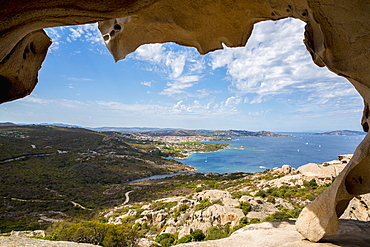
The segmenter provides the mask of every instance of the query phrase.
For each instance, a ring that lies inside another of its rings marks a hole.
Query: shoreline
[[[125,183],[128,184],[135,183],[144,181],[153,180],[169,177],[171,177],[183,174],[191,173],[195,172],[199,170],[198,168],[188,165],[181,163],[184,165],[192,169],[192,170],[180,172],[176,172],[168,174],[159,174],[153,175],[149,177],[142,178],[127,182]],[[221,151],[226,149],[229,148],[230,144],[226,144],[228,145],[223,148],[215,151],[211,151],[207,152],[206,151],[192,152],[188,152],[190,153],[186,154],[186,157],[172,157],[168,159],[177,159],[184,160],[190,157],[191,154],[196,153],[211,153]]]
[[[352,156],[354,154],[345,154],[343,155],[338,155],[338,160],[334,160],[321,163],[310,163],[304,164],[296,168],[294,168],[288,165],[282,165],[281,167],[267,168],[266,168],[262,171],[250,172],[243,172],[237,171],[224,173],[212,172],[196,172],[199,168],[193,168],[197,170],[192,171],[180,172],[179,172],[171,174],[161,174],[155,175],[148,177],[131,181],[126,183],[126,184],[137,183],[147,181],[160,179],[182,175],[186,174],[197,173],[205,175],[210,174],[216,174],[221,175],[237,173],[253,174],[253,175],[257,174],[261,174],[270,172],[275,173],[278,171],[283,171],[284,169],[293,170],[306,170],[307,168],[302,169],[304,168],[302,167],[311,167],[322,166],[324,170],[329,166],[347,164]]]
[[[212,153],[220,151],[227,149],[228,149],[231,144],[226,144],[228,145],[218,150],[212,151],[192,151],[187,153],[183,153],[181,154],[187,157],[171,157],[171,159],[177,159],[184,160],[190,157],[191,154],[198,153]],[[195,169],[197,169],[196,167]]]

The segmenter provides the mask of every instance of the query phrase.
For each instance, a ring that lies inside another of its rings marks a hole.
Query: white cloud
[[[98,51],[99,53],[103,53],[103,50],[99,49],[104,46],[105,50],[105,45],[103,39],[99,30],[96,23],[92,24],[80,25],[75,26],[63,27],[46,28],[45,30],[48,35],[52,40],[52,44],[48,51],[53,52],[60,49],[62,44],[66,44],[74,42],[84,42],[88,43],[92,46],[94,46],[94,49],[88,48],[90,50],[94,51]],[[97,46],[101,46],[98,50]]]
[[[189,76],[185,76],[178,78],[175,79],[177,80],[167,82],[167,88],[166,88],[159,94],[165,95],[172,96],[176,94],[181,94],[186,92],[185,89],[192,87],[195,83],[199,81],[199,79],[200,79],[198,75],[191,75]]]
[[[148,112],[152,112],[153,114],[153,111],[158,110],[164,109],[163,107],[158,105],[144,104],[126,104],[118,102],[97,101],[90,104],[92,104],[102,108],[102,109],[106,110],[124,112],[131,112],[143,114],[143,113],[147,114]]]
[[[96,23],[92,24],[90,24],[75,26],[69,28],[70,33],[68,37],[68,41],[70,42],[79,40],[81,41],[88,42],[91,44],[102,44],[103,46],[104,42],[102,36],[98,28]]]
[[[145,81],[143,82],[142,82],[139,84],[150,87],[152,86],[152,82],[150,81]]]
[[[241,97],[238,97],[232,96],[228,98],[225,102],[225,106],[230,107],[232,107],[239,104],[243,101]]]
[[[211,54],[211,65],[214,70],[221,67],[226,67],[228,78],[231,82],[230,91],[239,95],[247,95],[252,98],[250,103],[260,103],[278,95],[285,95],[297,93],[309,93],[313,98],[321,97],[330,98],[352,96],[356,94],[354,90],[346,80],[339,78],[325,68],[319,68],[313,64],[312,60],[303,43],[304,22],[293,19],[286,19],[275,22],[269,21],[256,24],[252,35],[246,47],[238,48],[226,48]]]
[[[150,44],[146,45],[143,45],[138,48],[137,49],[135,52],[135,58],[139,60],[142,60],[157,63],[161,63],[165,56],[165,49],[163,45],[164,44]]]
[[[42,104],[48,104],[54,101],[52,100],[39,98],[32,96],[28,96],[19,100],[20,101],[29,102],[33,103]]]
[[[71,81],[93,81],[93,79],[89,78],[81,78],[71,77],[66,78]]]
[[[70,28],[69,29],[69,30],[71,33],[69,36],[72,40],[69,40],[70,42],[75,41],[82,36],[83,32],[84,33],[81,27],[76,28],[78,29]]]
[[[86,107],[89,105],[88,104],[77,100],[59,99],[55,100],[40,98],[32,96],[28,96],[24,98],[19,100],[20,101],[38,104],[45,105],[55,105],[60,106],[64,108],[81,108]]]
[[[167,81],[166,88],[161,91],[159,94],[171,96],[182,94],[189,96],[192,94],[186,90],[190,88],[200,80],[201,74],[205,68],[205,65],[203,59],[198,59],[200,56],[193,49],[187,48],[175,50],[173,44],[149,44],[147,45],[143,45],[138,48],[133,55],[133,58],[141,61],[150,62],[152,66],[146,68],[147,70],[156,72],[162,74]]]
[[[61,42],[61,36],[59,32],[58,33],[58,29],[61,30],[63,30],[63,27],[59,27],[61,28],[49,28],[45,29],[45,31],[47,34],[52,40],[52,44],[49,48],[49,52],[52,52],[58,50]]]

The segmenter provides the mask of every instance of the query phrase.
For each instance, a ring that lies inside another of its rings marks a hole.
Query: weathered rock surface
[[[208,199],[212,201],[216,201],[219,200],[226,206],[234,207],[239,205],[239,201],[237,199],[233,199],[230,193],[226,191],[218,190],[206,190],[208,191],[199,192],[196,196],[196,198],[200,201],[204,199]]]
[[[14,236],[6,237],[0,236],[0,247],[89,247],[98,246],[96,245],[79,243],[62,241],[51,241],[38,239],[22,237]]]
[[[0,61],[0,102],[10,101],[16,99],[29,95],[33,90],[37,82],[38,72],[45,57],[48,48],[51,44],[50,38],[46,35],[44,31],[40,30],[41,31],[35,31],[30,33],[21,39],[13,49],[11,49],[9,54]]]
[[[343,219],[352,219],[362,221],[370,221],[370,194],[366,194],[364,195],[358,196],[353,198],[350,202],[346,210],[341,217]]]
[[[108,48],[116,60],[122,59],[129,53],[134,51],[142,44],[153,43],[174,42],[182,45],[194,47],[202,54],[218,49],[222,49],[222,43],[230,47],[244,46],[251,34],[254,23],[265,20],[276,20],[288,17],[295,17],[306,21],[308,20],[307,5],[307,1],[290,1],[286,0],[274,1],[252,1],[236,0],[212,1],[208,0],[196,1],[166,0],[161,0],[134,14],[123,18],[119,18],[99,23],[100,29]]]
[[[304,42],[317,66],[325,66],[335,73],[348,79],[360,93],[364,100],[364,108],[362,120],[363,129],[368,132],[370,124],[370,74],[367,70],[370,66],[370,20],[369,13],[370,3],[366,0],[300,0],[296,1],[284,0],[260,0],[256,1],[236,0],[213,1],[209,0],[191,0],[187,1],[175,0],[92,0],[88,1],[56,0],[43,1],[41,6],[38,0],[3,1],[0,10],[0,102],[4,102],[22,97],[29,94],[37,83],[37,73],[40,68],[50,42],[40,30],[45,27],[89,23],[98,21],[104,39],[115,60],[121,59],[142,44],[157,42],[175,42],[181,45],[196,47],[201,54],[221,48],[223,43],[230,47],[245,46],[255,23],[266,20],[276,20],[288,17],[298,18],[306,22]],[[335,233],[338,228],[338,217],[342,214],[353,197],[370,192],[370,139],[369,134],[357,149],[352,159],[330,188],[304,210],[297,222],[297,230],[312,241],[317,241],[326,234]]]
[[[49,27],[82,24],[91,23],[123,16],[139,10],[156,1],[157,0],[106,0],[102,1],[98,0],[83,1],[63,0],[56,0],[44,1],[41,3],[37,0],[14,0],[10,1],[2,1],[0,11],[0,103],[23,97],[31,93],[37,82],[37,75],[50,44],[50,39],[43,32],[38,30]]]
[[[270,222],[266,222],[247,226],[235,232],[229,238],[203,242],[196,242],[176,245],[180,247],[190,246],[199,247],[222,247],[227,246],[250,247],[262,246],[265,247],[330,247],[338,246],[355,247],[362,247],[369,246],[370,240],[370,225],[368,222],[364,222],[349,220],[340,220],[340,226],[337,234],[326,236],[317,243],[313,243],[305,239],[295,230],[294,221]]]
[[[369,192],[370,184],[370,170],[366,168],[370,163],[370,137],[368,134],[357,149],[351,160],[338,176],[330,187],[323,192],[316,200],[303,209],[296,223],[297,229],[301,234],[312,241],[317,241],[327,234],[335,234],[338,230],[339,223],[338,218],[343,214],[352,198],[359,195],[364,194]]]
[[[242,210],[234,207],[216,204],[209,207],[205,210],[199,210],[194,213],[190,223],[187,223],[181,227],[179,234],[179,238],[189,234],[196,229],[200,229],[203,233],[207,233],[208,228],[215,226],[223,226],[229,223],[231,227],[238,225],[240,218],[244,217]]]

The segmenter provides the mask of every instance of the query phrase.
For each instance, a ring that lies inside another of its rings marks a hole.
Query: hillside
[[[193,170],[194,169],[174,160],[166,159],[154,154],[140,150],[126,143],[126,139],[114,133],[101,133],[79,128],[68,128],[52,126],[30,125],[26,126],[0,126],[0,197],[2,202],[0,206],[0,231],[23,229],[38,229],[57,220],[90,217],[103,207],[111,207],[124,201],[124,194],[131,189],[126,183],[133,180],[158,174],[167,174]]]
[[[315,135],[328,135],[345,136],[353,136],[362,135],[366,135],[366,132],[360,131],[343,130],[335,130],[337,131],[333,131],[321,133],[315,133]]]
[[[131,184],[131,190],[125,193],[125,202],[113,208],[108,208],[99,213],[97,218],[76,222],[67,221],[54,223],[47,231],[21,232],[13,232],[10,237],[0,237],[0,246],[65,246],[80,246],[66,241],[85,242],[107,247],[114,246],[135,246],[139,247],[180,245],[181,246],[246,246],[334,246],[367,246],[370,229],[366,221],[369,214],[370,199],[369,194],[355,197],[342,217],[339,234],[325,236],[323,243],[309,243],[295,230],[294,221],[301,209],[311,201],[328,186],[349,161],[352,155],[340,155],[338,160],[318,164],[310,163],[295,169],[286,165],[260,173],[250,174],[237,172],[226,174],[207,173],[203,174],[199,173],[185,174],[154,181],[147,181]],[[59,240],[53,243],[43,240],[27,239],[21,236],[41,236],[46,234],[45,239]]]
[[[290,136],[292,135],[273,133],[275,132],[263,131],[254,132],[242,130],[192,130],[178,129],[176,130],[172,130],[154,131],[144,132],[144,134],[151,136],[196,136],[213,137],[217,137],[221,136],[226,137],[251,136],[260,137],[279,137]]]

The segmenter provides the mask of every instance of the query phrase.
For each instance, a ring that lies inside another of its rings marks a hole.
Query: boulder
[[[364,194],[366,195],[361,195],[353,198],[350,202],[347,208],[341,217],[343,219],[350,219],[362,221],[370,221],[370,194]]]
[[[209,199],[211,202],[219,200],[225,205],[228,206],[237,206],[239,205],[239,201],[237,199],[233,199],[231,195],[228,191],[216,190],[205,190],[207,191],[199,192],[196,196],[196,197],[199,201],[205,199]]]
[[[222,239],[202,242],[196,242],[177,245],[179,247],[222,247],[227,246],[250,247],[262,246],[267,247],[326,247],[343,246],[350,247],[369,246],[370,240],[370,223],[350,220],[340,220],[341,223],[337,234],[325,236],[320,242],[316,243],[311,242],[304,238],[295,230],[294,221],[285,221],[267,222],[256,224],[246,226],[233,233],[230,237]]]
[[[98,247],[98,245],[79,243],[63,241],[51,241],[32,238],[26,237],[11,236],[9,237],[0,236],[0,246],[3,247]]]

